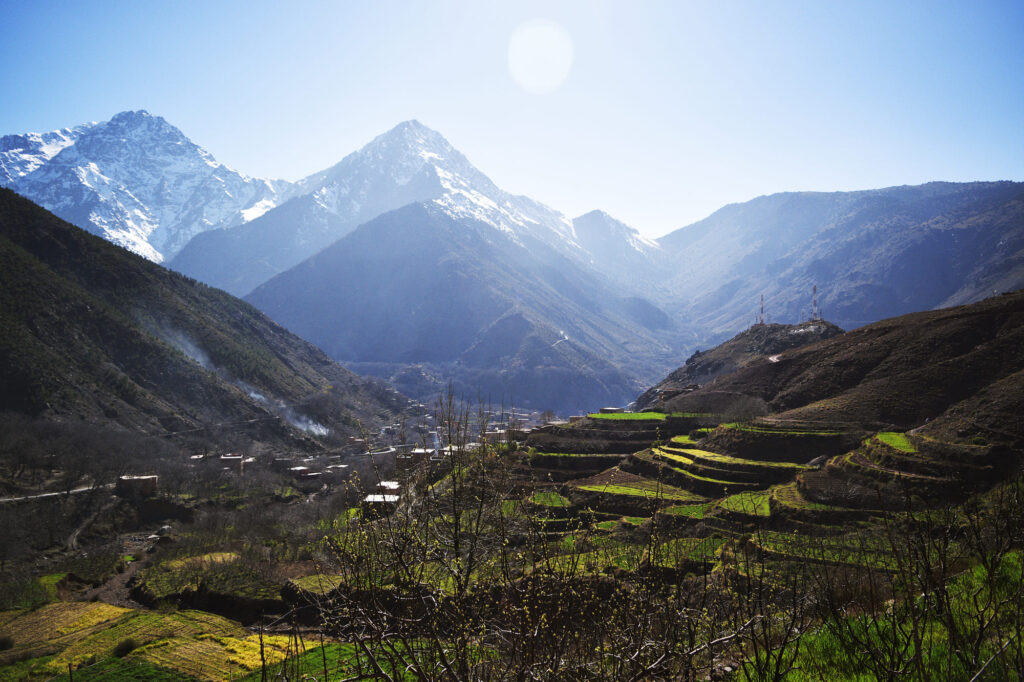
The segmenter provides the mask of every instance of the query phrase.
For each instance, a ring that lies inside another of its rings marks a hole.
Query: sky
[[[501,188],[537,199],[573,217],[599,208],[654,238],[701,219],[722,206],[777,192],[854,190],[931,181],[1024,180],[1024,1],[754,1],[532,2],[466,1],[236,2],[15,1],[0,3],[0,134],[38,132],[108,118],[125,109],[145,109],[166,119],[219,160],[248,175],[295,180],[329,166],[400,122],[414,118],[441,133]]]

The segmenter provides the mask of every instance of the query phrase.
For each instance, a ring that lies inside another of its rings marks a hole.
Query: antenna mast
[[[812,321],[816,321],[820,320],[820,315],[818,305],[817,292],[817,288],[814,284],[813,291],[813,306]]]
[[[759,323],[762,327],[765,323],[764,304],[764,297],[761,293],[760,302],[760,310]]]

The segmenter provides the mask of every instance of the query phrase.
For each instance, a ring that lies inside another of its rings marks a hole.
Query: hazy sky
[[[296,179],[331,165],[402,120],[414,118],[437,130],[503,189],[533,197],[573,216],[598,207],[654,237],[701,218],[725,204],[779,191],[860,189],[937,180],[1024,180],[1024,2],[944,1],[685,2],[516,2],[411,0],[407,2],[56,2],[11,0],[0,5],[0,134],[49,130],[140,108],[162,116],[223,162],[247,174]]]

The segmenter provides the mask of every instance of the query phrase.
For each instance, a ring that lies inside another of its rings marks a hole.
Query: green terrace
[[[770,491],[772,499],[783,508],[788,509],[802,511],[841,512],[849,512],[860,513],[860,510],[853,510],[831,505],[824,504],[807,499],[800,490],[796,482],[784,485],[774,486]]]
[[[617,484],[600,484],[578,485],[577,489],[601,494],[640,497],[650,500],[660,499],[684,502],[692,502],[703,501],[705,498],[683,489],[650,480]]]
[[[897,450],[908,453],[917,453],[918,449],[914,445],[907,437],[904,433],[896,432],[879,432],[873,437],[877,440]]]
[[[666,467],[668,471],[677,475],[671,479],[679,486],[699,492],[705,496],[724,495],[731,489],[757,488],[760,484],[755,481],[745,481],[735,480],[737,472],[717,468],[698,463],[684,456],[664,453],[657,449],[634,454],[638,461]],[[739,478],[751,478],[750,474],[744,475],[740,473]]]
[[[635,516],[623,516],[617,519],[610,519],[594,523],[594,527],[600,530],[609,531],[613,530],[621,524],[633,526],[639,526],[649,519],[649,517]]]
[[[670,415],[660,412],[648,412],[634,413],[625,412],[621,413],[591,413],[586,416],[592,419],[635,421],[663,421]]]
[[[663,421],[669,418],[711,418],[716,415],[709,413],[683,412],[665,413],[652,411],[634,413],[630,412],[614,413],[589,413],[587,417],[593,419],[620,420]]]
[[[568,499],[555,491],[539,491],[534,493],[530,500],[534,504],[547,507],[567,507],[570,503]]]
[[[714,502],[705,502],[707,503],[688,505],[678,505],[670,507],[664,510],[665,514],[696,519],[703,519],[713,510],[716,505]]]
[[[736,513],[754,516],[767,517],[771,515],[770,502],[771,493],[768,491],[760,491],[758,492],[746,492],[733,495],[720,501],[719,504],[723,509]]]
[[[660,454],[667,457],[676,459],[681,462],[692,464],[703,461],[711,465],[717,465],[721,468],[750,469],[788,469],[794,471],[810,468],[805,465],[789,462],[766,461],[745,459],[694,448],[677,448],[669,446],[663,446],[655,449]]]
[[[820,536],[808,536],[802,533],[774,531],[762,531],[754,535],[751,539],[764,550],[784,559],[800,559],[891,570],[895,568],[892,549],[886,539],[872,535]]]
[[[686,562],[695,562],[714,561],[717,557],[723,544],[727,541],[720,537],[696,538],[683,537],[670,540],[655,547],[651,560],[651,564],[664,568],[675,568]]]
[[[776,428],[746,423],[734,422],[720,424],[719,428],[770,435],[805,436],[833,436],[842,435],[843,432],[834,430],[804,429],[782,428]]]

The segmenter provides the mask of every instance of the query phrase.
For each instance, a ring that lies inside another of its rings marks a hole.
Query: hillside
[[[538,409],[579,410],[597,404],[626,404],[639,388],[638,377],[650,376],[656,368],[651,355],[669,355],[656,334],[665,324],[664,315],[647,301],[618,296],[588,271],[524,235],[514,238],[472,218],[457,219],[433,203],[410,205],[367,223],[316,256],[259,287],[247,299],[293,331],[314,342],[333,357],[362,372],[373,372],[394,380],[399,389],[421,398],[441,391],[446,381],[429,377],[451,377],[460,392]]]
[[[817,284],[823,315],[847,330],[891,316],[977,301],[995,292],[1010,291],[1024,286],[1024,184],[1010,182],[936,183],[854,192],[776,194],[724,207],[704,220],[660,238],[659,243],[674,267],[664,286],[677,297],[674,312],[704,331],[712,342],[747,324],[760,294],[765,296],[769,317],[774,320],[809,318],[812,286]]]
[[[656,408],[660,402],[724,375],[729,374],[759,359],[769,358],[785,351],[833,337],[844,332],[839,327],[826,321],[809,321],[795,325],[773,324],[754,325],[727,341],[707,351],[697,351],[680,367],[672,372],[663,380],[637,398],[635,408],[639,410]]]
[[[1019,419],[1008,419],[1024,395],[1024,290],[990,298],[974,304],[887,319],[808,346],[782,352],[772,359],[758,359],[728,375],[722,376],[693,393],[666,401],[667,409],[690,408],[723,393],[744,395],[763,401],[775,420],[859,424],[877,428],[887,425],[904,430],[921,426],[959,440],[977,437],[997,441],[1024,437]]]
[[[285,331],[246,303],[160,267],[74,227],[9,190],[0,190],[0,385],[0,409],[60,419],[81,419],[153,435],[198,431],[213,439],[223,431],[277,445],[315,447],[310,435],[354,433],[357,419],[370,424],[400,408],[399,399],[382,387],[359,378],[336,364],[314,346]]]

